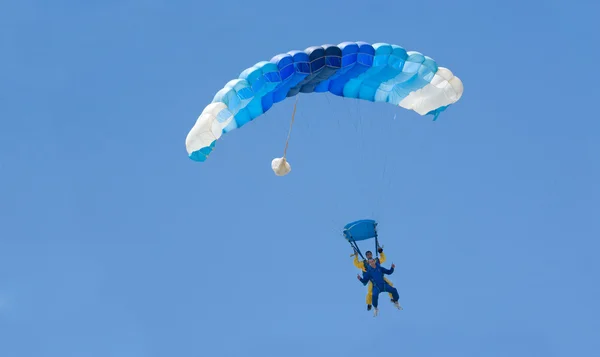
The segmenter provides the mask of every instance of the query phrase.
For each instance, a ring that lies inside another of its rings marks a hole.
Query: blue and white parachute
[[[447,68],[439,67],[433,59],[417,52],[407,51],[400,46],[383,43],[371,44],[360,42],[345,42],[338,45],[313,46],[301,51],[292,51],[274,56],[270,61],[262,61],[243,71],[238,78],[230,81],[214,96],[213,101],[204,108],[186,139],[186,148],[190,158],[195,161],[205,161],[214,148],[216,142],[223,134],[242,126],[263,114],[275,104],[300,93],[313,93],[329,92],[339,96],[375,102],[383,102],[413,110],[421,115],[431,114],[435,118],[449,106],[459,100],[463,92],[462,82]]]

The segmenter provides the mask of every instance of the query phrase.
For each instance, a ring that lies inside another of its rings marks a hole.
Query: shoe
[[[398,301],[395,301],[393,302],[397,309],[398,308],[399,310],[403,310],[403,309],[400,305]]]
[[[374,310],[374,316],[375,318],[378,314],[379,310],[380,309],[376,308]]]

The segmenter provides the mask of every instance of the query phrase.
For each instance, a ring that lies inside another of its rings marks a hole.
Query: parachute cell
[[[201,113],[186,139],[186,147],[189,157],[196,161],[204,161],[212,151],[216,142],[223,134],[242,126],[263,114],[275,104],[300,93],[316,93],[329,92],[335,95],[374,102],[385,102],[414,111],[421,115],[433,115],[435,120],[440,112],[459,100],[463,92],[462,82],[448,68],[439,67],[434,60],[418,52],[408,51],[399,46],[385,43],[370,44],[363,42],[344,42],[338,45],[313,46],[301,51],[292,51],[274,56],[270,61],[262,61],[243,71],[238,78],[230,81],[215,95],[212,102]]]

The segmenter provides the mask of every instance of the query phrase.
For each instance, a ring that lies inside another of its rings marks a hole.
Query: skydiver
[[[364,261],[359,261],[358,254],[355,253],[353,262],[355,266],[363,272],[367,272],[368,260],[372,259],[372,252],[367,250],[365,254],[367,259],[362,260]],[[370,281],[368,284],[368,291],[366,297],[367,310],[370,311],[372,307],[372,293],[373,285]],[[386,258],[385,253],[383,253],[383,249],[379,246],[378,251],[381,257],[382,258],[375,258],[375,263],[378,265],[385,262]],[[383,278],[389,285],[393,287],[393,285],[387,278],[383,277]],[[391,293],[389,293],[391,299],[393,300],[393,297]]]
[[[392,297],[392,301],[399,310],[403,310],[398,301],[399,297],[397,289],[390,285],[385,278],[384,274],[390,275],[394,272],[395,264],[391,264],[391,269],[387,269],[378,264],[375,259],[369,259],[368,262],[369,265],[366,271],[364,272],[362,278],[359,273],[357,276],[358,280],[365,285],[370,281],[373,285],[373,290],[372,303],[375,309],[374,316],[378,316],[378,297],[381,292],[388,292]]]

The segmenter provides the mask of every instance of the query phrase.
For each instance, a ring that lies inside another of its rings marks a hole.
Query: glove
[[[383,248],[379,247],[381,248],[378,248],[378,252],[381,253],[383,252]]]

